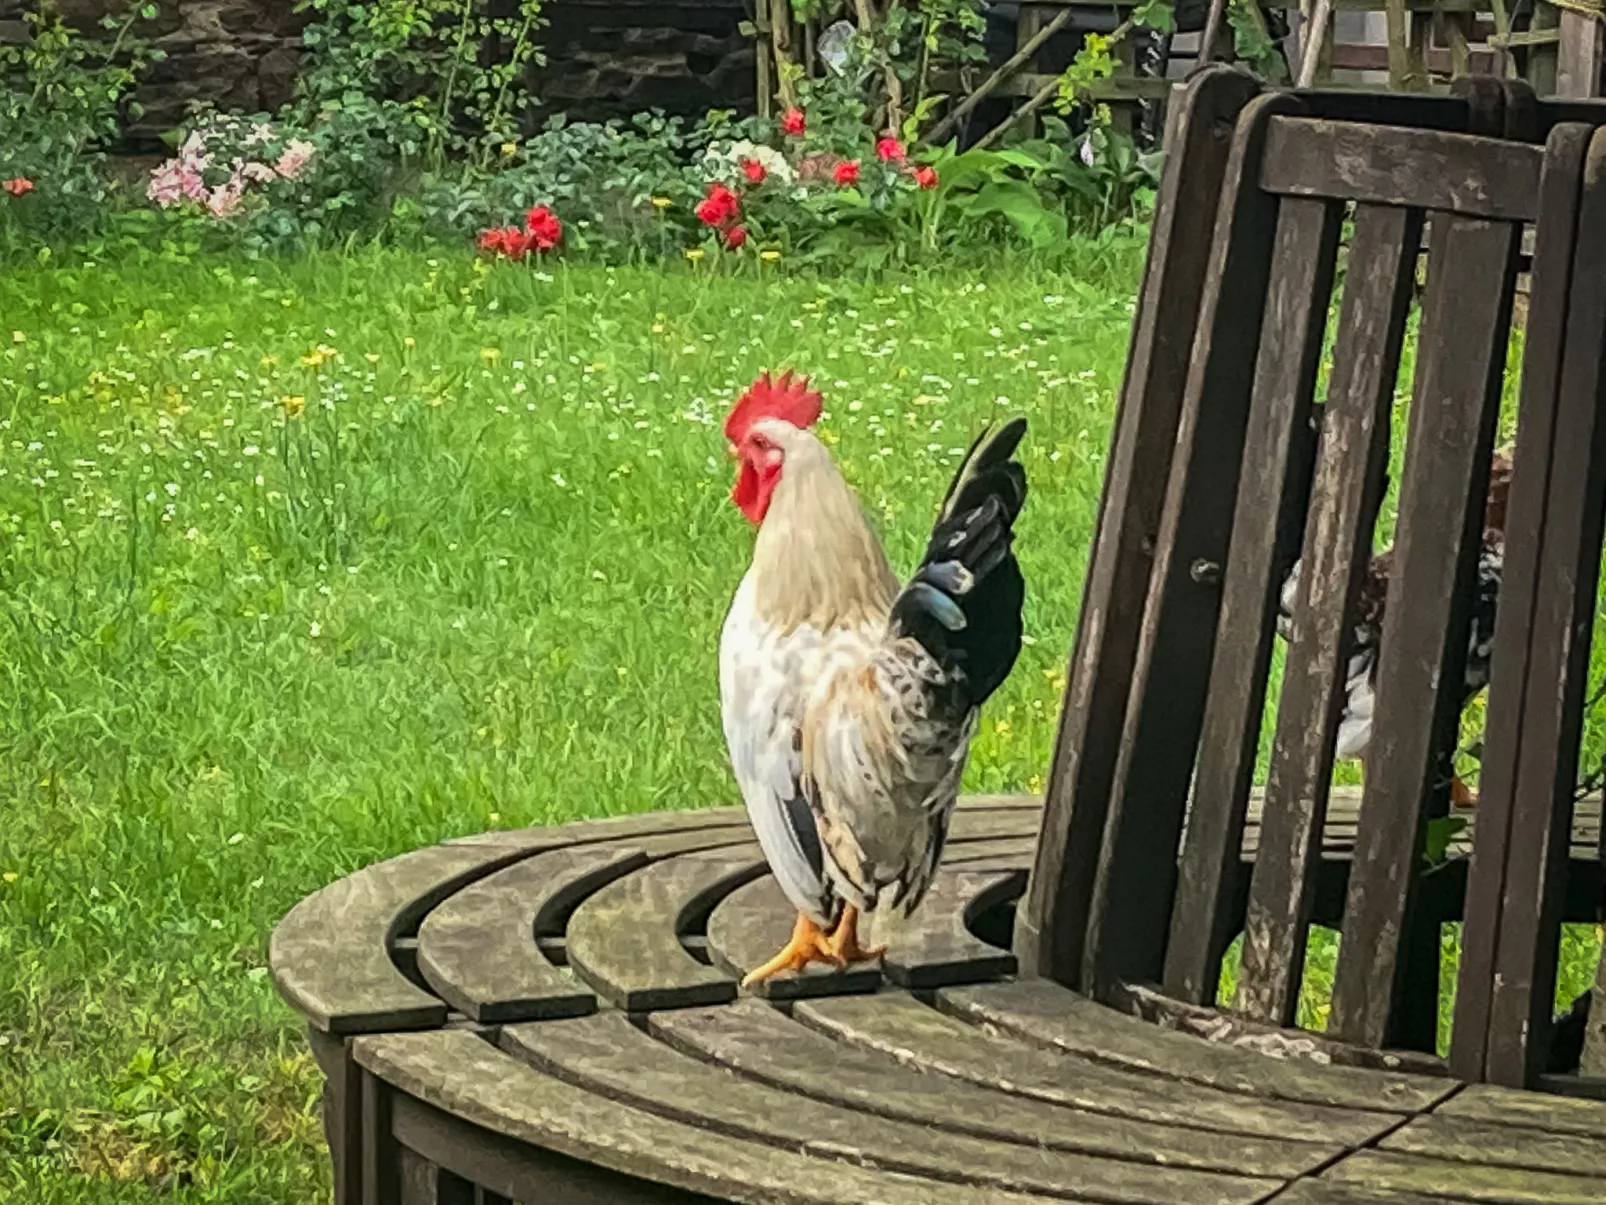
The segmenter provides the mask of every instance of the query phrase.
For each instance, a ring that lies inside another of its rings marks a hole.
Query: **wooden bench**
[[[1602,361],[1606,316],[1606,111],[1538,105],[1521,87],[1482,80],[1452,99],[1262,94],[1247,77],[1221,68],[1198,76],[1177,109],[1047,798],[967,798],[931,897],[891,941],[886,965],[778,977],[757,996],[738,996],[737,979],[781,943],[792,919],[737,808],[658,814],[470,836],[367,867],[303,900],[274,931],[270,963],[326,1074],[325,1115],[339,1204],[738,1201],[1004,1205],[1047,1200],[1205,1205],[1421,1205],[1606,1201],[1606,1102],[1530,1091],[1540,1083],[1588,1094],[1601,1080],[1545,1075],[1560,923],[1597,919],[1601,893],[1600,804],[1574,805],[1573,786],[1606,492]],[[1490,442],[1524,227],[1536,226],[1506,566],[1479,808],[1442,863],[1422,859],[1427,824],[1445,808],[1433,776],[1450,741],[1467,617],[1449,586],[1464,570]],[[1397,573],[1378,689],[1383,729],[1364,792],[1327,788],[1333,744],[1323,737],[1357,559],[1369,548],[1424,215],[1434,227],[1401,489]],[[1271,610],[1285,564],[1302,546],[1313,577],[1278,704],[1268,787],[1252,789],[1272,656]],[[1292,1026],[1310,924],[1342,929],[1330,1033]],[[1465,918],[1450,1057],[1436,1049],[1440,926]],[[1334,284],[1341,308],[1325,409],[1312,409]],[[1218,1006],[1221,958],[1236,933],[1247,932],[1236,999]],[[1353,203],[1354,237],[1338,272],[1343,219]]]

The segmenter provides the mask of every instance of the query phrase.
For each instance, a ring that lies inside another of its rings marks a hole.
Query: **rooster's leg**
[[[826,962],[840,966],[842,961],[832,950],[824,930],[808,915],[799,913],[791,939],[772,959],[747,974],[740,983],[743,988],[767,979],[784,970],[801,971],[813,962]]]
[[[867,948],[860,945],[858,935],[858,909],[852,904],[846,904],[842,915],[826,942],[827,948],[841,965],[845,965],[870,960],[881,956],[885,951],[885,945]]]
[[[1477,802],[1477,796],[1458,775],[1452,774],[1450,785],[1451,802],[1455,807],[1464,808],[1470,808],[1475,806]]]

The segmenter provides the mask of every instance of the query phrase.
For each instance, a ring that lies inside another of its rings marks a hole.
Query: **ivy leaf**
[[[1163,34],[1173,32],[1175,28],[1174,8],[1171,0],[1146,0],[1135,8],[1132,15],[1133,23]]]
[[[1426,828],[1423,861],[1430,867],[1438,866],[1446,860],[1448,848],[1458,835],[1467,828],[1467,819],[1459,816],[1446,816],[1428,821]]]

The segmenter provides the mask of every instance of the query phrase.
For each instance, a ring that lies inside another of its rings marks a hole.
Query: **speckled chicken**
[[[1364,762],[1371,735],[1383,621],[1394,555],[1391,548],[1371,558],[1356,606],[1353,639],[1346,676],[1346,697],[1341,714],[1335,750],[1337,759],[1359,758]],[[1488,684],[1497,602],[1503,570],[1506,513],[1512,465],[1509,453],[1498,450],[1492,458],[1482,541],[1479,552],[1463,694],[1463,707]],[[1285,640],[1290,638],[1300,564],[1297,560],[1284,582],[1279,601],[1278,632]],[[1451,800],[1458,806],[1472,806],[1477,799],[1458,775],[1451,774]]]
[[[812,429],[821,412],[821,396],[788,372],[773,381],[767,373],[741,396],[724,428],[739,467],[732,500],[758,530],[752,562],[735,595],[720,640],[722,717],[735,777],[772,872],[798,914],[791,940],[773,959],[749,973],[743,985],[819,961],[841,966],[881,954],[861,944],[860,918],[884,907],[910,912],[920,903],[939,864],[979,708],[1007,676],[1020,650],[1024,582],[1012,549],[1013,525],[1025,501],[1025,474],[1013,455],[1026,429],[1022,418],[985,432],[971,445],[943,502],[921,565],[901,588],[854,495]]]

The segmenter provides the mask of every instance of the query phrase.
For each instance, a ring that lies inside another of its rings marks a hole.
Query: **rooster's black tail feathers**
[[[1026,431],[1026,419],[1017,416],[995,431],[985,428],[970,447],[946,495],[921,565],[892,607],[891,622],[893,633],[914,638],[960,684],[965,707],[979,706],[1007,678],[1021,647],[1024,581],[1012,550],[1013,526],[1026,500],[1025,470],[1013,456]]]

